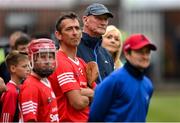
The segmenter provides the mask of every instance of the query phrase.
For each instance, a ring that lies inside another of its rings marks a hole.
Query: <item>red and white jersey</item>
[[[7,83],[6,87],[7,85],[7,91],[3,93],[1,97],[2,105],[1,120],[1,122],[13,122],[14,120],[14,116],[16,111],[18,100],[18,91],[16,83],[11,80]],[[16,119],[18,120],[18,116]]]
[[[70,58],[62,51],[57,51],[58,66],[55,71],[52,75],[50,75],[48,79],[50,80],[52,87],[56,95],[58,104],[58,110],[61,122],[67,121],[71,122],[81,122],[86,121],[88,120],[89,110],[89,106],[88,106],[82,110],[77,110],[75,109],[69,104],[68,99],[65,94],[67,92],[73,90],[77,90],[81,88],[87,88],[87,81],[86,74],[85,70],[86,64],[83,60],[77,57],[75,61]]]
[[[24,82],[20,91],[19,97],[19,101],[21,109],[21,115],[23,116],[22,120],[25,122],[29,121],[30,120],[34,120],[38,122],[55,122],[59,121],[58,115],[57,102],[55,95],[48,80],[44,78],[43,80],[39,80],[39,79],[32,75],[30,75]]]

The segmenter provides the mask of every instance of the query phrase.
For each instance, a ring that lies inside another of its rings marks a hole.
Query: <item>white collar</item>
[[[51,86],[49,80],[47,78],[43,78],[39,81],[48,87],[51,88]]]
[[[75,60],[71,59],[73,58],[68,57],[71,61],[77,65],[79,65],[79,61],[78,58],[75,57]]]
[[[9,83],[14,84],[16,86],[18,85],[13,81],[11,80],[10,79]]]

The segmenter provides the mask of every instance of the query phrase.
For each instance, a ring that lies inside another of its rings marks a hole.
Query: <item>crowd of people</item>
[[[12,35],[9,41],[10,49],[5,60],[0,67],[0,91],[1,95],[0,102],[0,109],[1,107],[0,118],[0,122],[134,122],[132,121],[141,122],[147,121],[146,120],[148,109],[153,92],[153,86],[151,80],[146,76],[144,72],[150,64],[151,49],[155,51],[157,49],[144,34],[137,33],[130,35],[123,43],[121,31],[114,25],[109,25],[109,19],[113,19],[113,14],[109,11],[107,7],[102,4],[94,3],[87,7],[82,18],[83,26],[81,31],[80,23],[80,19],[77,14],[71,12],[62,14],[56,22],[54,35],[59,42],[59,49],[57,49],[53,40],[46,37],[37,38],[31,37],[27,34],[18,31]],[[121,59],[122,53],[124,56],[126,61],[124,64]]]

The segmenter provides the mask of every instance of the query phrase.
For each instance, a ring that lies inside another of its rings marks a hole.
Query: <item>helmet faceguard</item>
[[[53,72],[56,67],[56,48],[54,42],[52,40],[44,38],[40,38],[42,39],[36,39],[32,41],[31,42],[28,47],[28,54],[30,58],[31,63],[31,67],[33,71],[34,72],[39,75],[39,76],[43,78],[44,77],[48,77]]]

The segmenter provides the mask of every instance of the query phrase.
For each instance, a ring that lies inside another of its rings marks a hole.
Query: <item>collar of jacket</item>
[[[94,49],[97,45],[100,46],[101,46],[102,41],[102,37],[92,37],[88,35],[88,34],[83,32],[82,36],[83,34],[82,39],[83,43],[89,47]]]
[[[131,64],[127,61],[124,66],[127,71],[133,76],[139,80],[142,80],[144,75],[145,75],[145,71],[142,71],[142,72]]]

